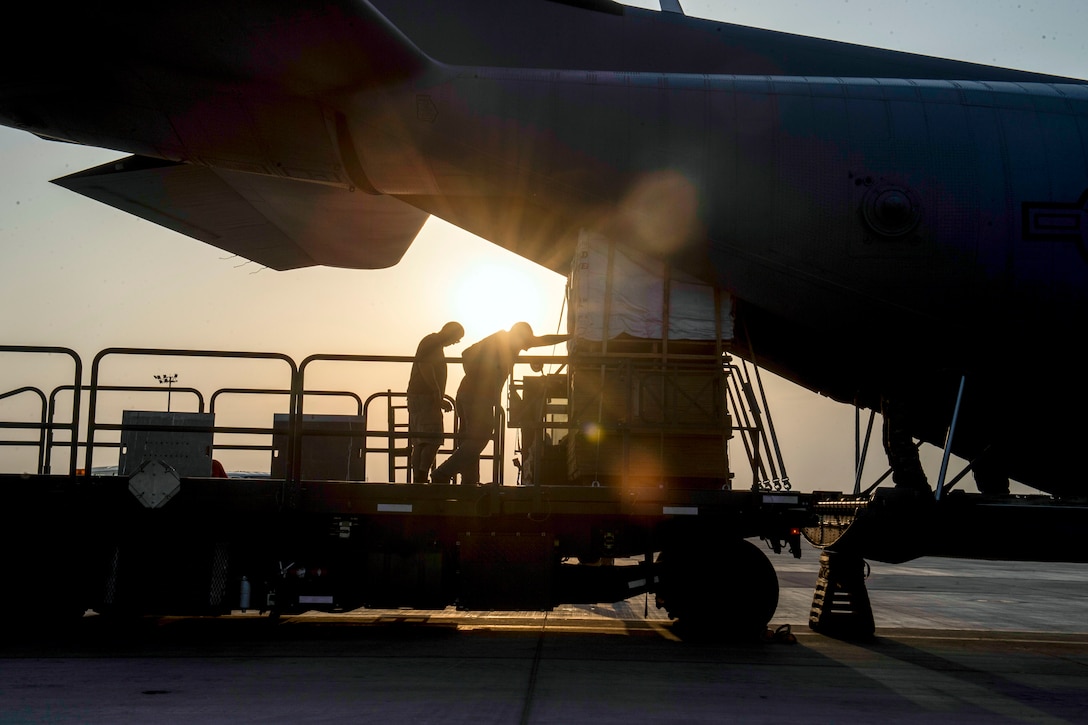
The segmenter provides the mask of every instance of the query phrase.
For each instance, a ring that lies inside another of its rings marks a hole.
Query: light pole
[[[161,384],[168,384],[168,397],[167,412],[170,412],[171,400],[172,384],[177,381],[178,377],[177,373],[170,375],[165,374],[159,375],[154,375],[154,378]]]

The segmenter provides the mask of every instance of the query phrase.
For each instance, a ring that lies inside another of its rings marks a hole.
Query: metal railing
[[[196,411],[214,413],[225,396],[287,396],[287,425],[243,426],[168,426],[174,432],[212,432],[212,450],[265,451],[275,456],[278,440],[286,439],[282,472],[288,502],[302,479],[302,439],[312,436],[362,437],[362,475],[351,479],[367,480],[367,459],[371,454],[387,456],[387,482],[396,482],[400,469],[409,469],[410,432],[396,420],[394,408],[407,394],[388,390],[365,399],[350,390],[324,390],[305,384],[317,362],[411,365],[412,356],[322,354],[307,356],[300,365],[281,353],[232,351],[137,348],[107,348],[94,356],[89,384],[80,384],[82,364],[77,354],[65,348],[0,346],[0,352],[62,353],[73,357],[76,378],[73,384],[55,386],[48,398],[37,388],[25,387],[0,394],[0,400],[26,394],[38,394],[42,411],[37,421],[0,422],[0,428],[38,430],[38,440],[0,442],[4,445],[39,446],[38,473],[49,473],[53,447],[70,448],[69,474],[92,470],[96,450],[121,447],[121,442],[102,439],[105,432],[167,430],[162,426],[143,423],[134,426],[99,420],[104,393],[161,393],[161,386],[102,384],[104,362],[119,357],[162,357],[265,361],[283,364],[287,385],[275,387],[220,387],[206,400],[196,387],[174,387],[173,392],[194,396]],[[724,450],[734,433],[738,434],[753,471],[753,488],[789,490],[758,378],[726,356],[670,354],[665,364],[657,354],[603,353],[576,356],[580,371],[622,367],[627,379],[644,376],[639,388],[643,406],[640,423],[629,410],[614,424],[602,419],[601,424],[622,437],[675,427],[678,432],[719,439]],[[363,428],[304,430],[305,401],[319,397],[350,399]],[[491,463],[494,482],[503,483],[506,429],[505,410],[500,405],[490,452],[480,458]],[[567,414],[540,421],[532,429],[565,435],[577,431],[578,417],[574,412],[575,401],[567,399]],[[517,368],[555,366],[562,370],[576,359],[568,356],[527,356],[519,360]],[[72,393],[72,421],[56,423],[61,393]],[[370,406],[378,400],[386,400],[385,424],[371,427],[375,419]],[[222,436],[264,436],[272,443],[224,442]],[[86,399],[86,435],[81,441],[78,433],[82,400]],[[459,432],[455,416],[454,430],[442,434],[443,441],[457,443]],[[56,440],[55,432],[69,430],[69,440]],[[84,450],[84,469],[77,468],[79,448]],[[676,371],[691,373],[687,378],[669,378]],[[721,477],[730,476],[727,462]],[[655,411],[647,419],[645,409]],[[448,358],[452,365],[460,358]]]
[[[0,428],[38,430],[40,437],[38,441],[9,440],[0,440],[0,446],[11,447],[38,447],[38,460],[37,471],[40,475],[46,471],[45,455],[47,433],[49,432],[46,396],[39,388],[31,386],[26,386],[0,394],[0,400],[13,398],[24,393],[36,393],[40,400],[40,417],[38,423],[13,421],[9,422],[0,422]]]
[[[292,389],[227,387],[216,390],[210,397],[209,412],[214,414],[216,401],[222,396],[233,395],[292,396]],[[359,395],[351,391],[338,390],[334,391],[316,390],[309,390],[304,393],[311,396],[343,397],[352,399],[356,402],[357,415],[362,415],[363,407],[363,401]],[[274,444],[230,444],[218,443],[213,447],[217,450],[259,451],[267,451],[270,455],[275,449]],[[241,434],[262,434],[270,431],[265,428],[236,428],[226,429],[213,427],[213,431],[222,433]]]
[[[34,429],[40,430],[38,462],[38,474],[46,474],[49,469],[48,455],[49,445],[54,430],[67,430],[73,444],[70,451],[69,471],[76,471],[78,450],[75,444],[78,439],[80,412],[79,396],[74,397],[70,421],[63,423],[55,422],[52,409],[47,408],[45,416],[36,423],[22,422],[0,422],[0,428],[11,429],[15,428]],[[73,366],[73,385],[78,387],[82,379],[83,365],[80,357],[73,349],[62,347],[44,346],[0,345],[0,353],[17,353],[35,355],[64,355],[71,358]],[[8,397],[28,391],[36,391],[44,398],[42,390],[32,387],[22,387],[0,397]],[[10,442],[9,445],[26,445],[21,442]]]
[[[86,442],[85,465],[87,472],[92,470],[95,445],[95,432],[101,430],[120,430],[122,426],[109,424],[100,424],[96,419],[98,396],[100,390],[99,379],[103,360],[111,356],[137,356],[264,360],[279,361],[284,363],[290,368],[290,409],[294,411],[298,390],[298,368],[291,358],[281,353],[251,352],[245,351],[216,351],[173,349],[127,348],[107,348],[96,355],[92,363],[88,407],[88,416]],[[272,428],[256,427],[230,427],[214,426],[213,433],[245,433],[272,434]]]
[[[86,448],[88,444],[84,441],[56,441],[53,436],[54,426],[49,426],[45,442],[44,455],[44,471],[50,471],[52,463],[52,448],[57,447],[68,447],[76,449],[77,454],[79,448]],[[161,387],[146,386],[101,385],[97,387],[97,392],[161,392]],[[76,390],[74,385],[62,385],[53,389],[49,397],[48,420],[52,421],[57,409],[57,398],[59,394]],[[193,387],[173,387],[172,394],[191,394],[196,398],[198,410],[202,412],[204,408],[204,398],[200,391]],[[121,445],[117,442],[99,442],[97,447],[116,448]],[[120,430],[121,426],[104,424],[99,426],[99,430]],[[80,395],[73,398],[80,398],[82,394],[92,390],[90,385],[79,385]]]

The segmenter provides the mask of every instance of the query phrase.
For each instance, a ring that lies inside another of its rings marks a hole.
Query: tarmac
[[[274,620],[253,612],[217,618],[146,618],[120,625],[94,615],[46,633],[9,633],[0,645],[0,723],[240,722],[521,723],[851,723],[1088,723],[1088,565],[921,559],[902,565],[873,564],[868,583],[877,629],[875,639],[851,642],[814,633],[806,626],[819,559],[810,549],[801,560],[770,554],[780,579],[780,604],[772,623],[780,636],[757,642],[706,641],[688,637],[643,595],[614,605],[563,606],[551,612],[480,612],[397,610],[362,610],[341,614],[310,613]]]

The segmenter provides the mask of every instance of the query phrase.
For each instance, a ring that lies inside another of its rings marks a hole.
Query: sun
[[[465,342],[470,343],[501,329],[507,329],[518,321],[527,321],[539,335],[565,329],[565,321],[560,319],[564,312],[565,279],[530,262],[514,258],[508,261],[482,261],[471,266],[453,286],[449,299],[454,317],[466,329]]]

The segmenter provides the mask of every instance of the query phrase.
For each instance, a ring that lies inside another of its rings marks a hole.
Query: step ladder
[[[791,491],[792,488],[771,417],[758,367],[729,356],[723,368],[728,408],[733,422],[732,429],[742,444],[750,465],[752,477],[752,491]]]
[[[387,391],[388,398],[387,411],[387,429],[390,434],[388,438],[388,482],[397,482],[397,472],[405,471],[405,482],[412,483],[411,458],[411,440],[407,437],[400,437],[392,434],[409,432],[409,416],[406,396]]]
[[[865,585],[866,564],[861,557],[847,554],[840,554],[823,551],[820,556],[820,568],[809,619],[809,625],[812,630],[831,636],[854,639],[868,638],[874,636],[875,628],[871,604]]]

